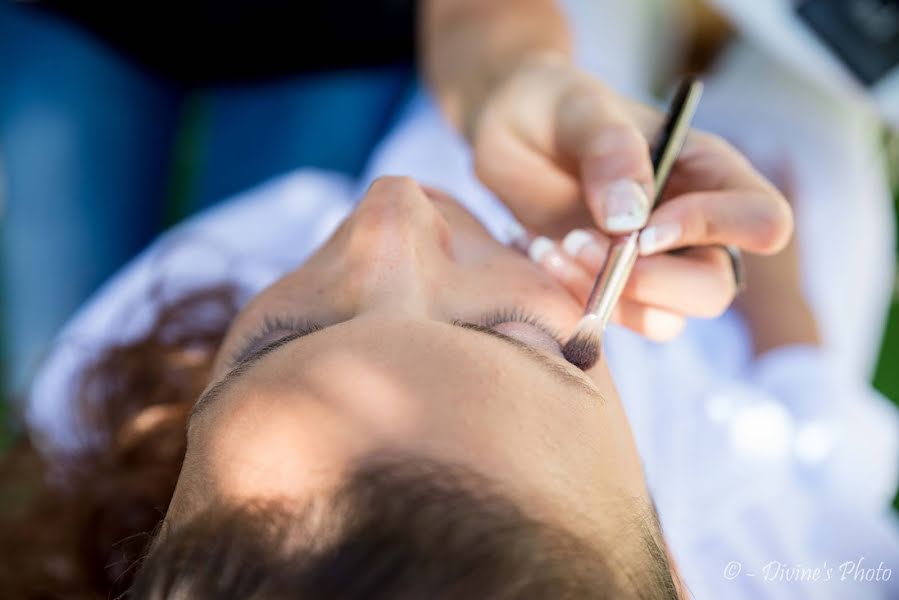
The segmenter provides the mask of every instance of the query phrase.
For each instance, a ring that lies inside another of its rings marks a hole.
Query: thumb
[[[577,163],[581,178],[583,193],[589,210],[599,228],[607,233],[618,234],[638,230],[646,224],[651,208],[651,199],[654,192],[653,171],[648,143],[638,128],[621,110],[617,96],[612,92],[598,85],[581,85],[566,95],[559,104],[557,119],[559,148]]]

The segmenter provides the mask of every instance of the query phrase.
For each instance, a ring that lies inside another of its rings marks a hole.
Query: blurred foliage
[[[899,407],[899,235],[897,235],[896,247],[897,261],[896,274],[894,280],[894,296],[884,336],[879,359],[874,379],[874,386]],[[899,132],[892,132],[886,131],[884,138],[885,155],[893,186],[896,220],[899,225]],[[899,491],[898,489],[893,502],[894,509],[899,510]]]
[[[164,221],[166,227],[171,227],[190,216],[191,199],[195,192],[197,174],[200,168],[203,149],[203,135],[208,126],[210,115],[208,101],[201,93],[190,93],[186,97],[180,118],[181,122],[175,142],[172,165],[172,171],[169,183]]]
[[[899,267],[897,269],[894,292],[894,296],[874,381],[875,387],[899,406]],[[897,224],[899,221],[899,133],[895,132],[891,133],[887,132],[885,136],[884,146],[886,150],[887,166],[890,172],[894,191]],[[897,236],[897,263],[899,263],[899,236]]]
[[[892,400],[895,404],[899,405],[899,363],[899,325],[899,301],[894,299],[890,312],[889,319],[874,380],[875,387],[882,393]]]

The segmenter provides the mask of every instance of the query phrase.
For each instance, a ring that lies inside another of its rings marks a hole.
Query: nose
[[[359,310],[389,307],[393,310],[427,312],[444,269],[451,259],[451,232],[446,220],[416,181],[406,177],[383,177],[373,183],[360,203],[349,225],[349,249],[355,277],[360,286]]]

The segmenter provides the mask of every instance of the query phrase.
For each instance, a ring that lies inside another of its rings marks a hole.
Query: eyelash
[[[262,346],[265,338],[275,331],[291,332],[287,335],[303,335],[315,332],[323,328],[320,324],[288,317],[271,317],[267,316],[258,331],[246,337],[231,357],[230,364],[235,364]]]
[[[504,323],[515,322],[520,322],[530,324],[545,333],[558,343],[560,347],[564,346],[561,335],[557,330],[549,326],[539,317],[532,313],[527,312],[519,308],[499,308],[481,318],[480,324],[486,327],[493,327]]]
[[[233,365],[263,345],[265,338],[275,331],[291,332],[287,335],[295,335],[302,336],[323,329],[323,325],[303,320],[299,320],[287,317],[266,317],[262,325],[256,333],[248,336],[233,354],[230,361]],[[527,323],[541,330],[555,340],[561,348],[564,344],[558,331],[548,326],[538,317],[519,308],[499,308],[485,315],[479,320],[479,324],[485,327],[493,327],[504,323],[515,322]]]

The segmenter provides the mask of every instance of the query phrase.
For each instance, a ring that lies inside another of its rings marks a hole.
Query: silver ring
[[[738,247],[731,245],[723,245],[719,246],[728,254],[730,261],[737,295],[744,290],[746,286],[746,282],[745,267],[741,251]]]

